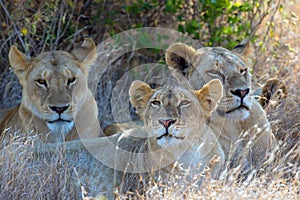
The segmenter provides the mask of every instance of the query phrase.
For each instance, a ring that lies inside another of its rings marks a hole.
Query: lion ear
[[[129,94],[130,102],[135,109],[137,110],[137,114],[141,117],[143,118],[145,109],[146,109],[147,103],[151,97],[153,95],[154,91],[149,85],[141,81],[137,80],[135,81],[133,81],[131,85],[129,90]]]
[[[191,63],[193,58],[196,53],[196,50],[193,48],[185,44],[181,43],[176,43],[172,45],[166,50],[165,59],[166,59],[166,63],[171,69],[175,69],[177,70],[184,75],[188,74],[189,71],[192,70],[191,67]]]
[[[22,86],[25,79],[26,73],[29,70],[30,66],[30,57],[27,56],[20,51],[18,49],[16,46],[12,46],[10,49],[9,54],[9,60],[10,64],[18,78]]]
[[[246,63],[246,64],[251,65],[253,64],[256,58],[255,57],[255,51],[252,44],[249,40],[250,39],[246,39],[232,49],[232,52],[240,56]]]
[[[223,94],[223,88],[222,84],[219,79],[216,79],[212,80],[202,87],[202,89],[195,91],[195,95],[196,95],[202,108],[204,112],[206,117],[209,117],[211,113],[215,108],[216,110],[217,105],[221,99]]]
[[[92,39],[88,38],[85,38],[81,46],[78,48],[72,50],[71,53],[77,60],[79,60],[83,69],[88,71],[89,67],[96,61],[97,57],[97,53],[96,46]]]

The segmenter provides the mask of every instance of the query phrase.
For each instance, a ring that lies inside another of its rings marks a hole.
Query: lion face
[[[201,88],[204,84],[213,79],[219,79],[223,85],[223,96],[217,108],[217,112],[222,116],[235,121],[241,121],[246,119],[249,117],[252,104],[250,95],[251,77],[249,71],[249,67],[251,64],[251,60],[253,53],[251,45],[241,46],[241,45],[232,51],[219,47],[205,47],[198,50],[197,51],[190,47],[184,44],[179,43],[173,45],[167,50],[166,57],[167,64],[172,68],[177,70],[175,73],[181,73],[188,79],[194,88]]]
[[[170,86],[159,90],[155,92],[149,100],[148,104],[145,111],[145,124],[149,129],[154,134],[157,141],[160,146],[166,146],[172,143],[179,143],[184,140],[187,134],[200,128],[203,128],[196,126],[203,123],[203,118],[200,111],[197,99],[190,93],[177,86]],[[195,119],[199,119],[199,124],[195,124]]]
[[[32,69],[28,74],[26,83],[23,88],[23,96],[32,97],[23,104],[28,108],[35,108],[30,110],[37,116],[45,121],[50,130],[56,132],[55,129],[60,130],[65,130],[67,133],[73,126],[73,115],[76,116],[78,108],[80,110],[80,103],[85,96],[81,95],[77,98],[72,98],[74,91],[74,96],[78,96],[76,93],[87,90],[84,88],[74,90],[74,87],[78,87],[78,85],[83,85],[87,86],[87,78],[81,70],[79,65],[75,61],[72,56],[66,53],[60,53],[54,52],[52,53],[48,52],[40,55],[32,61]]]
[[[63,51],[46,52],[41,54],[34,58],[29,58],[18,50],[16,47],[12,47],[9,55],[10,61],[16,75],[17,75],[22,86],[22,105],[37,117],[45,122],[48,128],[52,133],[63,134],[68,132],[74,127],[74,119],[76,116],[89,92],[87,80],[88,76],[88,68],[94,59],[96,58],[95,45],[90,39],[86,39],[81,47],[83,51],[77,49],[70,53]]]
[[[210,114],[215,108],[222,95],[222,86],[219,80],[213,80],[199,90],[191,91],[179,85],[166,85],[154,90],[146,83],[139,81],[134,81],[132,84],[129,92],[132,105],[136,108],[139,115],[143,118],[145,126],[154,138],[159,146],[164,147],[170,145],[179,144],[186,139],[193,140],[193,137],[201,137],[201,134],[196,133],[203,133],[204,125]]]

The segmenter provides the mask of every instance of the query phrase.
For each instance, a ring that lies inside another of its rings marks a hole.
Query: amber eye
[[[190,105],[191,103],[191,102],[187,100],[184,100],[180,102],[179,106],[182,107],[186,107]]]
[[[154,107],[160,107],[161,106],[161,102],[157,100],[154,100],[149,103]]]
[[[240,73],[243,75],[245,75],[247,71],[247,69],[240,69]]]
[[[216,77],[220,76],[220,72],[219,72],[216,70],[209,70],[211,71],[207,71],[207,75],[208,74],[211,76],[218,76]]]
[[[225,81],[225,76],[220,72],[216,70],[210,70],[206,72],[208,75],[214,78],[216,78],[222,80],[224,83]]]
[[[69,78],[67,81],[67,84],[68,86],[74,83],[75,83],[76,79],[74,76],[73,78]]]
[[[47,81],[43,79],[39,79],[35,80],[35,81],[38,86],[47,87]]]

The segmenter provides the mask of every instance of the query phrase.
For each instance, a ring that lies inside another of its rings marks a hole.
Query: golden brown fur
[[[266,152],[271,149],[272,145],[276,142],[270,128],[270,125],[265,112],[258,102],[250,95],[251,81],[251,76],[249,71],[254,59],[254,50],[251,43],[247,42],[237,46],[231,51],[221,47],[205,47],[197,50],[187,45],[180,43],[174,44],[167,49],[166,56],[166,61],[168,65],[173,71],[173,75],[180,80],[184,76],[195,89],[200,88],[209,81],[216,78],[222,82],[223,86],[223,97],[216,110],[212,115],[211,119],[210,126],[218,136],[223,149],[228,160],[232,159],[235,160],[239,157],[247,155],[247,167],[251,167],[251,165],[261,161],[264,157]],[[140,124],[132,123],[119,123],[108,126],[105,130],[105,134],[111,135],[122,130],[126,130],[130,127],[138,127]],[[239,108],[241,99],[238,95],[243,94],[243,106]],[[247,144],[251,141],[250,148],[246,148]],[[283,87],[279,87],[283,89],[282,94],[285,94]],[[266,84],[265,91],[268,86],[271,84]],[[142,119],[141,113],[138,113]]]
[[[200,90],[197,90],[192,93],[185,88],[177,84],[168,84],[153,90],[149,85],[141,81],[134,81],[129,91],[130,101],[132,105],[136,108],[144,123],[144,127],[149,135],[154,137],[153,142],[161,148],[165,148],[172,153],[172,155],[186,168],[190,167],[195,168],[201,163],[203,168],[208,165],[209,161],[215,156],[219,157],[221,162],[213,170],[213,175],[215,178],[224,161],[224,154],[213,131],[206,125],[206,121],[216,107],[218,102],[222,95],[222,87],[220,81],[216,80],[212,80]]]
[[[144,177],[144,181],[147,185],[147,178],[154,176],[154,179],[160,176],[165,177],[162,179],[167,185],[169,178],[181,172],[181,168],[174,167],[174,163],[178,161],[184,169],[191,167],[190,174],[193,179],[193,173],[199,173],[209,162],[214,157],[220,158],[212,168],[212,175],[216,178],[224,162],[224,154],[213,132],[205,123],[210,114],[215,108],[222,95],[222,86],[219,80],[213,80],[200,90],[192,91],[178,85],[169,85],[159,89],[152,89],[146,83],[139,81],[134,81],[129,92],[131,103],[136,106],[139,104],[140,112],[145,115],[144,126],[137,129],[132,129],[125,132],[106,137],[77,141],[71,141],[66,143],[48,144],[37,145],[35,151],[42,160],[34,159],[34,164],[35,168],[45,161],[41,154],[45,154],[48,158],[52,159],[51,155],[56,156],[60,155],[59,150],[62,150],[65,155],[65,160],[72,174],[80,179],[81,183],[88,192],[89,196],[104,195],[109,199],[113,199],[113,194],[114,188],[118,188],[118,191],[125,192],[129,190],[133,190],[140,189],[140,176]],[[171,118],[175,121],[167,129],[159,120],[170,120]],[[76,197],[80,196],[80,192],[75,193],[78,189],[73,192]],[[68,184],[74,185],[75,179]],[[73,169],[77,169],[75,174]]]
[[[62,51],[54,51],[42,53],[33,58],[30,58],[21,52],[14,46],[11,47],[9,54],[9,60],[14,72],[17,76],[22,87],[22,97],[21,104],[9,112],[0,124],[1,140],[8,139],[15,136],[33,133],[33,135],[38,134],[42,141],[47,142],[69,141],[79,137],[86,138],[97,137],[99,134],[99,125],[97,117],[97,106],[93,96],[87,85],[88,72],[89,68],[96,58],[97,55],[95,43],[90,39],[85,39],[81,47],[70,52]]]
[[[250,151],[247,166],[257,163],[262,160],[275,141],[270,129],[270,125],[267,119],[264,111],[257,101],[250,95],[251,81],[251,77],[249,69],[252,65],[254,57],[254,50],[251,43],[247,42],[239,45],[231,51],[221,47],[204,47],[197,50],[187,45],[180,43],[174,44],[167,49],[166,56],[166,61],[169,67],[174,70],[172,74],[183,74],[195,89],[200,88],[207,82],[213,79],[219,79],[223,85],[223,96],[216,110],[212,115],[212,119],[210,126],[215,132],[219,133],[219,140],[228,159],[231,150],[237,148],[240,153],[243,151]],[[252,141],[249,149],[246,148],[249,141]]]

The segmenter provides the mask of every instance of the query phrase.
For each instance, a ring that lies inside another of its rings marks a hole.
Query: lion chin
[[[224,110],[217,109],[218,114],[221,116],[227,118],[225,119],[231,120],[235,122],[243,121],[249,118],[250,116],[250,112],[248,107],[239,107],[235,109],[232,111],[228,112],[222,111]]]
[[[176,145],[181,143],[184,139],[185,138],[183,133],[188,134],[189,131],[179,130],[174,130],[170,132],[166,131],[167,130],[158,131],[161,133],[155,135],[158,135],[157,140],[158,145],[162,147],[168,147],[166,146],[173,144],[171,145]]]
[[[59,142],[64,141],[67,136],[68,133],[73,129],[74,125],[74,121],[58,120],[50,122],[48,122],[46,123],[48,128],[51,132],[52,135],[55,135],[58,141],[52,141],[55,142]]]
[[[250,116],[250,112],[252,108],[252,104],[251,99],[246,99],[248,100],[243,101],[243,103],[236,103],[232,105],[228,108],[229,107],[224,107],[220,105],[216,110],[216,111],[220,116],[232,121],[233,122],[241,122],[247,120]]]

